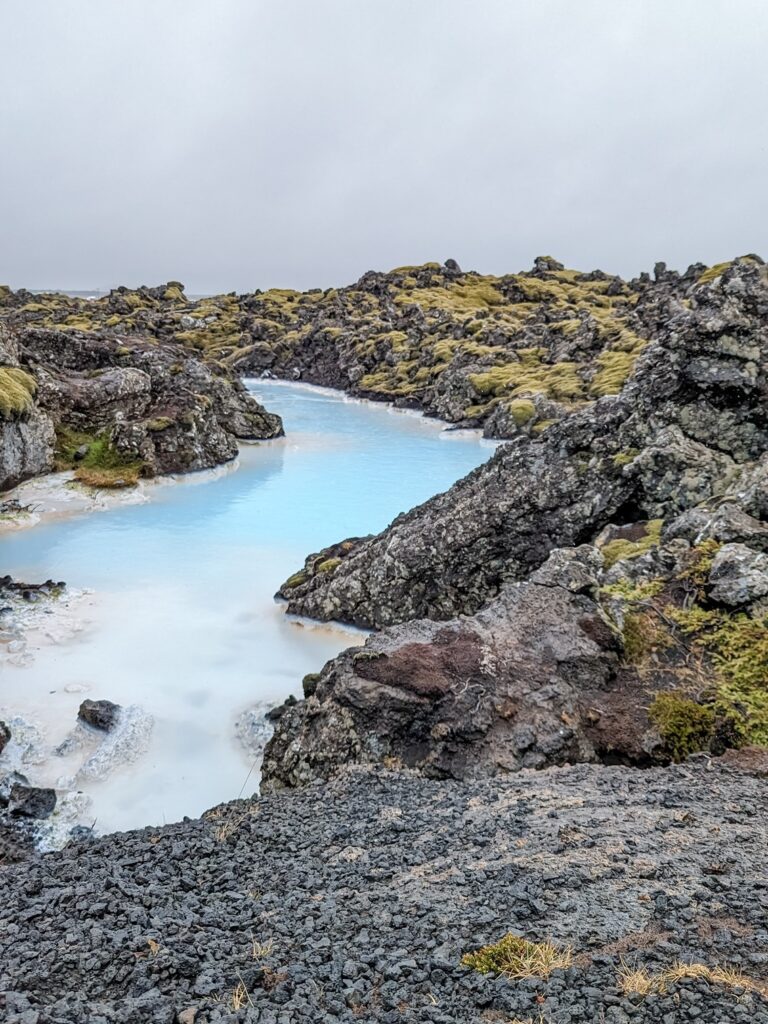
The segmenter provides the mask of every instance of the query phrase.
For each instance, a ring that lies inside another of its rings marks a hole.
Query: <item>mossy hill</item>
[[[696,290],[726,271],[730,262],[709,268],[697,263],[680,276],[658,263],[653,277],[645,273],[628,282],[599,270],[585,272],[569,269],[550,257],[539,257],[530,271],[496,276],[461,271],[455,261],[401,267],[386,273],[368,272],[350,287],[301,291],[282,289],[188,299],[180,282],[173,281],[159,287],[117,288],[102,298],[88,299],[0,288],[0,319],[70,332],[104,331],[118,336],[138,335],[181,344],[243,376],[266,374],[341,388],[352,393],[421,409],[456,424],[484,427],[487,435],[500,437],[539,432],[570,411],[621,391],[644,347],[655,336],[659,296],[685,305],[695,300]]]

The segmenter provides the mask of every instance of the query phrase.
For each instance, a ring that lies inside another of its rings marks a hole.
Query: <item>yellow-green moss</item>
[[[515,423],[518,427],[522,427],[532,419],[535,415],[535,406],[532,401],[525,399],[516,399],[508,403],[507,407]]]
[[[145,421],[145,426],[148,431],[153,432],[161,432],[171,427],[174,422],[172,418],[168,417],[158,417]]]
[[[578,374],[578,364],[571,362],[548,364],[541,362],[541,349],[522,349],[518,351],[519,361],[493,367],[481,373],[469,374],[469,380],[480,397],[498,396],[506,393],[515,396],[541,394],[559,401],[573,401],[583,397],[583,386]]]
[[[601,593],[620,599],[629,603],[638,603],[650,600],[657,596],[662,592],[664,585],[662,580],[652,580],[633,582],[625,577],[613,584],[607,585],[601,588]]]
[[[14,367],[0,367],[0,419],[7,420],[24,416],[32,409],[37,386],[34,378],[24,370]]]
[[[649,717],[656,727],[672,759],[676,761],[681,761],[694,752],[708,749],[714,733],[715,717],[714,711],[691,700],[682,693],[657,693],[649,708]]]
[[[669,616],[689,638],[694,648],[707,656],[716,674],[715,685],[720,700],[745,712],[744,737],[748,742],[768,746],[768,615],[752,618],[743,613],[734,614],[716,609],[705,609],[698,605],[670,610]]]
[[[532,432],[537,435],[541,434],[551,426],[560,421],[556,420],[558,419],[549,418],[547,419],[542,419],[533,426]]]
[[[415,288],[411,290],[402,290],[395,295],[395,302],[402,305],[417,304],[426,309],[441,310],[457,314],[474,312],[499,305],[504,302],[504,297],[494,285],[494,279],[486,277],[463,283],[452,283],[444,287],[435,287]]]
[[[720,276],[733,265],[731,261],[726,261],[712,266],[702,273],[697,280],[697,284],[706,284],[710,283]]]
[[[631,373],[637,358],[636,353],[611,350],[600,353],[596,361],[600,368],[593,379],[590,386],[590,393],[597,397],[619,394]]]
[[[613,458],[613,462],[616,467],[619,468],[632,463],[639,453],[639,449],[629,449],[629,450],[617,453]]]
[[[62,322],[55,325],[58,328],[62,328],[70,330],[77,330],[83,332],[89,332],[94,330],[98,325],[92,318],[82,314],[80,315],[70,315]]]
[[[329,558],[320,563],[317,567],[317,572],[327,574],[333,573],[343,561],[339,558]]]
[[[181,302],[185,301],[185,297],[183,291],[183,287],[180,282],[169,282],[163,294],[164,301]]]
[[[303,571],[299,571],[291,576],[283,585],[283,589],[293,589],[307,582],[307,574]]]
[[[639,540],[635,541],[619,538],[609,542],[601,548],[605,566],[609,568],[619,561],[636,558],[644,554],[659,543],[663,520],[657,519],[648,522],[645,527],[646,531],[644,536]]]

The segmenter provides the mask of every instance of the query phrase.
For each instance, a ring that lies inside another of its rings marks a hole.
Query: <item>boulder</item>
[[[87,724],[103,731],[109,731],[114,728],[122,712],[121,706],[107,700],[84,700],[81,704],[78,711],[78,718]]]
[[[466,778],[485,774],[607,758],[633,764],[648,764],[657,743],[647,714],[648,693],[621,664],[621,639],[596,602],[584,593],[594,582],[593,570],[600,553],[578,550],[553,555],[538,581],[508,585],[494,602],[471,618],[440,623],[421,620],[391,628],[368,639],[364,647],[350,649],[324,667],[310,698],[283,709],[263,758],[262,778],[265,789],[299,785],[330,775],[343,764],[392,760],[433,775]]]
[[[723,545],[715,555],[709,575],[709,596],[715,602],[733,607],[743,607],[768,596],[768,554],[755,551],[743,544],[731,543]]]
[[[5,722],[0,721],[0,754],[4,750],[11,738],[11,732]]]
[[[11,786],[8,807],[11,814],[22,817],[36,819],[48,818],[56,807],[56,794],[54,789],[37,787],[17,782]]]
[[[29,780],[22,774],[16,771],[12,771],[0,777],[0,805],[6,807],[9,801],[12,787],[17,784],[27,786],[29,785]]]

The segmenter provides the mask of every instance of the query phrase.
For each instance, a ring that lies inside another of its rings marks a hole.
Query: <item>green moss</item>
[[[658,693],[649,708],[649,717],[658,730],[671,757],[678,762],[695,752],[708,749],[714,734],[716,716],[712,709],[696,703],[680,693]]]
[[[516,399],[508,403],[507,407],[517,427],[522,427],[534,417],[536,412],[534,403],[526,399]]]
[[[169,428],[173,425],[174,421],[172,418],[166,417],[157,417],[144,422],[146,429],[151,432],[161,432]]]
[[[37,386],[35,379],[28,373],[20,368],[12,367],[0,367],[0,420],[8,420],[24,416],[32,409]]]
[[[613,458],[613,465],[619,468],[632,463],[639,453],[639,449],[630,449],[626,451],[617,453]]]
[[[56,469],[74,468],[76,479],[86,485],[101,488],[118,488],[132,486],[136,484],[144,468],[142,461],[113,449],[107,434],[95,435],[65,427],[58,427],[57,432]],[[76,460],[76,452],[87,445],[87,452],[82,459]]]
[[[317,572],[326,574],[333,573],[343,561],[339,558],[330,558],[325,560],[318,565],[316,570]]]
[[[716,609],[705,609],[698,605],[670,610],[669,616],[691,640],[693,647],[708,658],[716,674],[716,688],[719,699],[729,705],[743,711],[745,716],[744,737],[748,742],[768,746],[768,614],[753,619],[744,613],[732,614]]]
[[[590,393],[597,397],[619,394],[631,373],[637,358],[637,353],[611,350],[601,353],[597,358],[596,362],[600,368],[593,379],[590,388]]]
[[[303,571],[299,571],[291,576],[283,585],[283,589],[293,589],[307,582],[307,574]]]
[[[619,538],[609,542],[602,547],[602,551],[605,567],[609,568],[619,561],[636,558],[644,554],[659,543],[663,519],[648,521],[645,528],[647,533],[639,540],[635,541]]]

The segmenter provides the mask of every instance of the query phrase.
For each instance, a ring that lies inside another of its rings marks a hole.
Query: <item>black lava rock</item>
[[[86,700],[81,703],[78,713],[79,719],[94,727],[104,731],[109,731],[113,729],[119,717],[121,710],[121,706],[107,700]]]

